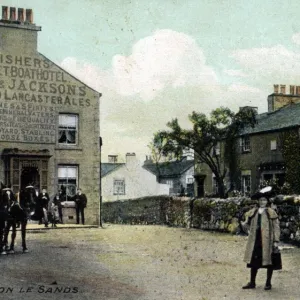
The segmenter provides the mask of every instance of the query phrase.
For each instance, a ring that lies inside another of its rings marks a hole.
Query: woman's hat
[[[269,186],[265,187],[258,192],[252,195],[251,198],[253,200],[258,200],[263,197],[264,197],[269,201],[272,196],[273,198],[276,194],[272,186]]]

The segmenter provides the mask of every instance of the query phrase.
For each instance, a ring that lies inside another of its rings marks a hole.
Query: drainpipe
[[[99,223],[98,227],[101,228],[103,228],[102,219],[102,184],[101,167],[101,162],[102,164],[101,160],[102,146],[102,138],[100,135],[99,139],[100,153],[100,187],[99,191],[100,195],[99,204]]]

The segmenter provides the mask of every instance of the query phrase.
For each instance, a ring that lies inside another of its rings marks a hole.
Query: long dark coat
[[[261,225],[262,247],[262,266],[267,266],[272,264],[271,256],[273,248],[273,242],[279,242],[280,236],[280,228],[277,214],[274,210],[270,208],[266,208],[266,209],[261,215]],[[246,221],[250,220],[250,227],[248,239],[245,253],[244,260],[247,264],[250,264],[254,247],[256,236],[256,232],[258,215],[257,208],[253,208],[247,213],[248,217]]]

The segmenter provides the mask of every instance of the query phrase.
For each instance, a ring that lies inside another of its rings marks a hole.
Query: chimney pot
[[[24,22],[24,9],[22,8],[18,8],[18,21],[23,22]]]
[[[118,156],[116,155],[108,155],[108,162],[111,163],[117,163],[118,161]]]
[[[7,20],[8,18],[8,7],[6,6],[2,6],[2,20]]]
[[[286,85],[280,85],[280,93],[282,94],[286,94]]]
[[[279,85],[278,84],[274,84],[274,93],[278,94],[279,92]]]
[[[33,14],[32,9],[26,9],[26,22],[31,23],[33,23]]]
[[[16,21],[16,8],[14,7],[10,7],[10,21]]]
[[[132,168],[136,166],[137,162],[135,153],[126,153],[126,164],[128,168]]]

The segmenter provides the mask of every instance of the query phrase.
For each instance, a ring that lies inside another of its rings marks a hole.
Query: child
[[[58,204],[58,202],[55,196],[54,199],[49,202],[49,220],[51,223],[53,228],[58,226],[56,225],[59,221]]]

